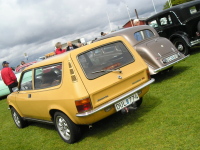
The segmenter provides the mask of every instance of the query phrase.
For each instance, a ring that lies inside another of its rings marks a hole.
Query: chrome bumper
[[[106,108],[107,107],[112,105],[121,100],[125,99],[125,98],[130,96],[140,90],[144,88],[149,85],[155,81],[156,80],[152,78],[152,79],[140,86],[120,96],[100,106],[95,108],[95,109],[82,113],[76,114],[77,117],[85,117],[93,114],[101,110]]]
[[[181,61],[185,59],[191,55],[188,55],[184,57],[183,58],[169,64],[163,67],[159,68],[155,70],[154,69],[155,74],[168,68]]]
[[[193,46],[197,44],[200,44],[200,39],[196,39],[198,40],[192,41],[190,42],[191,46]]]

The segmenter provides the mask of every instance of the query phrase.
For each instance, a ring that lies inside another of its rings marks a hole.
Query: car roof
[[[200,4],[200,1],[199,0],[195,0],[195,1],[186,2],[178,5],[176,5],[170,8],[164,10],[152,16],[151,16],[145,20],[148,22],[148,20],[151,20],[159,16],[163,16],[162,15],[171,11],[177,12],[177,11],[181,13],[185,13],[181,10],[185,8],[191,7],[197,4]]]
[[[138,41],[134,38],[131,37],[133,37],[133,33],[143,30],[149,30],[153,32],[155,36],[153,37],[159,37],[159,36],[155,29],[152,27],[148,25],[141,25],[139,26],[135,26],[127,28],[124,28],[115,32],[111,33],[101,37],[102,38],[97,39],[97,41],[101,41],[100,40],[109,38],[117,36],[122,36],[131,43],[132,46],[136,45],[138,43],[142,41]],[[129,38],[130,36],[131,38],[131,39]]]

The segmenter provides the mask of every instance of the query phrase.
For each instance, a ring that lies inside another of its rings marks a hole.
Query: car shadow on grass
[[[189,69],[191,67],[187,66],[174,66],[172,70],[168,71],[163,71],[163,72],[152,76],[152,78],[156,79],[155,80],[154,84],[160,83],[164,80],[168,80],[177,76],[183,73]]]
[[[0,100],[3,100],[7,98],[7,95],[5,96],[0,97]]]
[[[118,112],[100,121],[93,124],[93,128],[91,131],[87,126],[83,126],[82,129],[82,137],[80,141],[83,140],[88,137],[92,137],[98,139],[100,139],[119,130],[121,130],[123,127],[128,125],[132,125],[136,123],[141,123],[144,121],[141,119],[140,118],[144,116],[148,113],[150,112],[156,107],[161,104],[161,100],[157,99],[156,97],[148,96],[148,99],[144,97],[143,102],[143,103],[137,110],[130,112],[126,114],[122,114],[121,112]],[[148,100],[148,102],[145,101]]]

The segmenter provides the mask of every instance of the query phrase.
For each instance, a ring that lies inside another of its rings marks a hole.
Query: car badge
[[[119,75],[118,74],[118,79],[122,79],[123,78]]]

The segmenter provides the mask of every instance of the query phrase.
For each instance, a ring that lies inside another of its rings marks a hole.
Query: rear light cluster
[[[146,70],[148,78],[150,81],[151,78],[149,69]]]
[[[87,99],[79,100],[75,101],[75,104],[77,109],[79,113],[84,112],[85,112],[92,109],[92,107],[90,98],[85,98]]]

